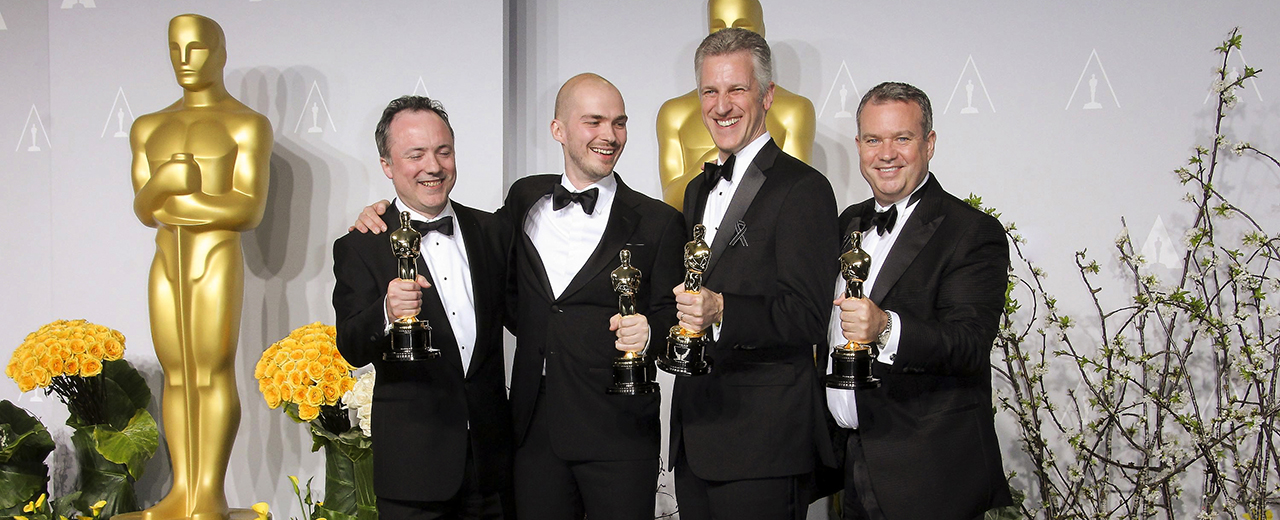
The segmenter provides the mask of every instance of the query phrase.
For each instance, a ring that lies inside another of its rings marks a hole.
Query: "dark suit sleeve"
[[[777,271],[777,290],[769,295],[745,295],[724,293],[723,328],[719,342],[748,348],[761,347],[824,344],[830,309],[831,286],[836,276],[836,263],[832,260],[838,257],[837,211],[833,192],[825,177],[815,173],[800,178],[786,195],[774,227],[775,250]]]
[[[387,285],[391,280],[379,281],[374,279],[373,270],[364,257],[354,249],[360,244],[349,236],[334,243],[334,270],[336,283],[333,295],[333,301],[337,322],[337,347],[345,359],[354,366],[359,367],[374,362],[389,345],[389,337],[384,332],[386,323],[384,304]]]
[[[664,340],[670,328],[676,324],[675,296],[672,289],[682,283],[684,275],[683,258],[683,248],[686,241],[684,217],[679,213],[673,211],[670,218],[664,227],[662,236],[659,242],[653,272],[650,279],[650,300],[646,317],[650,327],[650,349]]]
[[[518,324],[516,271],[515,260],[516,256],[514,248],[519,246],[519,241],[523,233],[523,221],[515,215],[520,211],[514,206],[514,191],[519,181],[509,190],[503,206],[494,213],[498,228],[497,238],[499,250],[503,256],[502,260],[505,264],[504,278],[501,282],[503,286],[503,300],[504,314],[503,325],[512,335],[517,334]]]
[[[926,373],[944,375],[986,375],[990,362],[990,354],[1004,304],[1008,278],[1009,257],[1008,246],[1003,227],[994,219],[982,214],[954,239],[957,247],[940,276],[935,307],[930,311],[891,309],[901,317],[902,329],[892,371],[908,373]]]

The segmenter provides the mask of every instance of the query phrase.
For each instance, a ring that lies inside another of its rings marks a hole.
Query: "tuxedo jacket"
[[[676,378],[672,408],[671,459],[683,453],[693,473],[702,479],[722,481],[795,475],[810,472],[818,461],[835,465],[824,416],[825,402],[815,366],[815,347],[824,345],[831,304],[831,285],[838,272],[838,249],[835,200],[830,184],[820,172],[785,153],[770,139],[747,168],[711,245],[711,259],[702,279],[704,287],[724,296],[721,334],[706,353],[714,362],[708,375]],[[695,177],[686,188],[684,213],[690,227],[702,221],[710,187],[705,173]]]
[[[372,425],[375,494],[383,498],[419,501],[440,501],[452,498],[461,486],[469,443],[482,489],[500,491],[508,485],[512,458],[510,415],[504,376],[502,323],[505,263],[496,216],[453,203],[470,267],[477,325],[474,351],[465,375],[459,350],[431,273],[422,257],[417,260],[417,272],[433,282],[432,288],[422,290],[422,308],[417,318],[429,321],[432,346],[442,353],[437,359],[408,362],[384,362],[380,356],[391,347],[391,336],[384,333],[386,320],[384,306],[388,283],[398,277],[398,263],[386,234],[349,233],[334,243],[334,270],[336,281],[333,302],[337,318],[337,348],[354,367],[373,363],[377,372],[373,398]],[[389,230],[398,229],[400,209],[394,202],[382,217]]]
[[[887,518],[973,519],[992,507],[1011,504],[994,427],[990,355],[1005,301],[1009,256],[1005,233],[999,221],[945,192],[933,175],[929,176],[914,210],[888,254],[868,297],[883,309],[897,313],[901,322],[899,347],[892,364],[873,362],[873,373],[882,380],[880,388],[856,391],[862,445],[874,494]],[[867,229],[875,204],[871,199],[845,209],[840,218],[842,233]]]
[[[605,230],[593,252],[559,297],[553,296],[543,261],[523,227],[533,205],[560,183],[560,175],[537,175],[520,179],[510,187],[504,207],[499,213],[511,228],[512,246],[508,302],[511,319],[509,324],[518,339],[512,371],[511,397],[517,447],[525,442],[536,404],[540,414],[550,414],[551,441],[555,454],[566,460],[628,460],[657,458],[660,441],[660,392],[643,395],[608,395],[605,389],[612,384],[612,362],[622,354],[615,347],[616,333],[609,329],[610,317],[619,312],[618,299],[609,275],[620,265],[619,250],[631,251],[631,265],[641,271],[641,285],[636,297],[636,311],[646,316],[650,327],[650,356],[663,344],[668,330],[676,322],[673,290],[683,279],[682,250],[685,240],[682,216],[670,206],[634,191],[618,178],[617,189]],[[545,365],[545,399],[537,401]]]

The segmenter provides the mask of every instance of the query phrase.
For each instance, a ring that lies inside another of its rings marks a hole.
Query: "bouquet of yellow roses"
[[[309,423],[313,441],[313,452],[325,447],[326,459],[326,477],[325,496],[314,515],[332,519],[357,518],[361,520],[376,520],[376,509],[372,487],[371,440],[359,427],[352,427],[348,411],[342,401],[343,396],[354,388],[356,380],[352,375],[354,369],[342,356],[336,347],[336,327],[317,322],[298,328],[266,349],[255,366],[254,376],[265,401],[273,409],[283,407],[285,413],[296,421]]]
[[[80,494],[75,505],[79,511],[90,511],[98,501],[106,502],[99,510],[103,518],[139,509],[133,485],[158,447],[158,429],[154,419],[146,409],[152,398],[147,382],[124,358],[124,336],[118,331],[82,320],[57,320],[28,335],[14,352],[4,373],[16,382],[22,392],[41,388],[48,395],[56,394],[70,412],[66,423],[75,430],[71,438],[80,468]]]

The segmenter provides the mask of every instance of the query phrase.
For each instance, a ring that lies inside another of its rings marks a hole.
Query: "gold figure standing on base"
[[[659,171],[664,200],[678,210],[682,208],[685,189],[690,180],[701,172],[704,163],[718,161],[719,151],[704,123],[701,114],[701,99],[695,90],[667,101],[659,109],[656,124],[659,152]],[[815,135],[816,117],[812,102],[804,97],[786,90],[780,86],[775,86],[772,105],[766,114],[766,126],[771,136],[782,150],[806,163],[811,163]],[[711,34],[730,26],[750,30],[764,36],[765,32],[762,9],[758,0],[709,0],[708,7]]]
[[[153,343],[164,374],[162,417],[174,478],[168,495],[141,515],[146,520],[220,520],[230,517],[224,489],[228,461],[240,419],[240,404],[235,383],[235,358],[243,295],[244,267],[240,233],[258,226],[264,214],[273,136],[269,121],[229,95],[222,78],[227,55],[222,27],[207,17],[190,14],[173,17],[168,30],[171,61],[184,97],[162,110],[138,118],[131,128],[130,143],[133,155],[132,181],[135,192],[134,211],[143,224],[157,228],[156,252],[149,275],[149,307]]]

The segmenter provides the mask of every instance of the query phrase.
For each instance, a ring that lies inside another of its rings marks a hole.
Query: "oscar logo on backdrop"
[[[269,120],[231,97],[224,85],[223,72],[227,57],[223,30],[214,20],[189,13],[172,18],[168,30],[170,55],[176,78],[183,91],[182,98],[162,110],[137,118],[130,132],[135,213],[143,224],[157,229],[156,252],[149,274],[149,311],[154,347],[165,376],[161,414],[174,477],[168,495],[139,515],[143,520],[256,518],[258,513],[245,509],[229,509],[225,494],[225,476],[240,417],[240,404],[235,383],[234,362],[243,300],[244,266],[240,234],[257,226],[264,215],[273,136]]]
[[[686,184],[699,174],[704,163],[717,161],[719,151],[701,118],[700,98],[695,90],[667,101],[659,109],[656,125],[659,151],[659,169],[664,201],[678,209],[682,209]],[[782,150],[807,163],[811,162],[815,133],[815,112],[812,102],[806,98],[776,86],[773,97],[773,103],[766,116],[766,126],[771,136]],[[711,34],[728,27],[737,27],[753,31],[763,36],[765,32],[762,9],[758,0],[709,0],[708,7]]]

